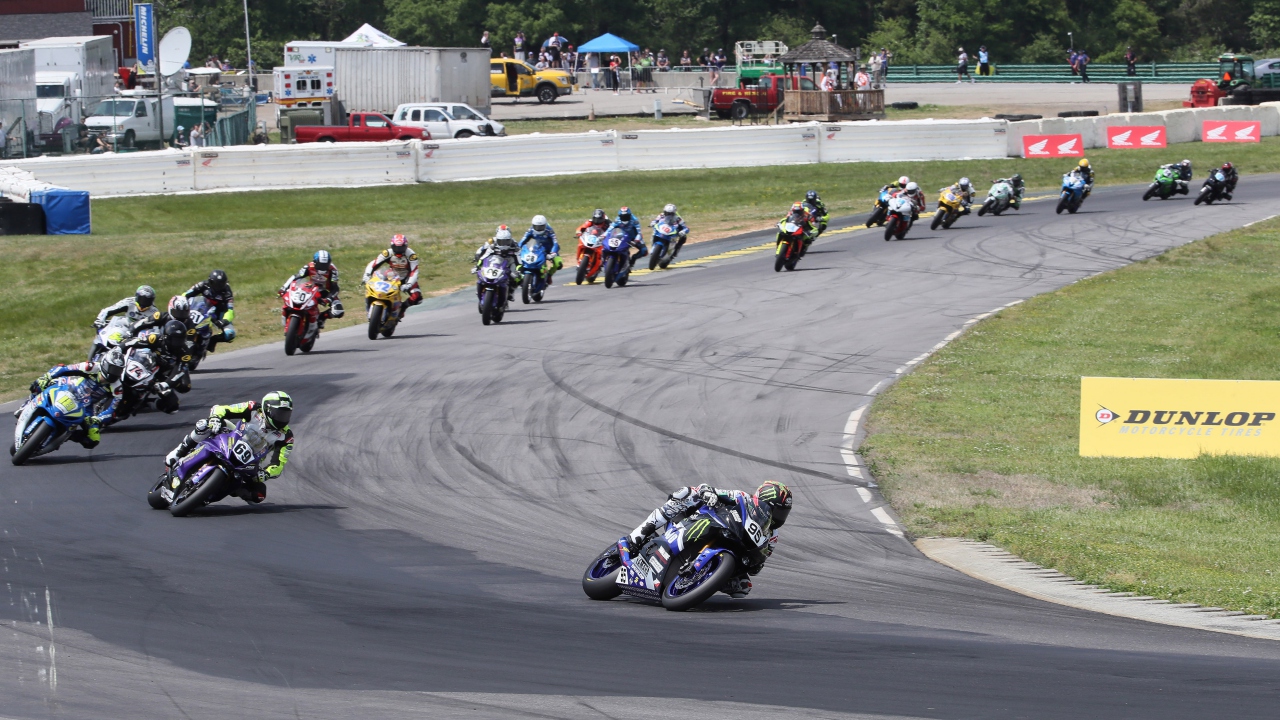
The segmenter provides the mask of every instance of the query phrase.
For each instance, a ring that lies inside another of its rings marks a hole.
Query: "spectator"
[[[524,61],[526,57],[524,48],[526,40],[524,33],[520,31],[516,33],[516,34],[513,40],[513,47],[514,55],[517,60]]]
[[[1073,75],[1079,75],[1078,58],[1078,53],[1073,50],[1069,50],[1067,54],[1070,67]]]
[[[723,48],[717,50],[713,58],[712,80],[711,84],[714,86],[718,81],[721,75],[727,60]]]
[[[204,134],[201,127],[204,123],[197,123],[191,130],[189,136],[189,144],[193,147],[205,147]],[[181,132],[181,127],[178,131]]]
[[[1128,76],[1136,76],[1136,56],[1131,47],[1127,47],[1124,57],[1127,69],[1126,72]]]
[[[486,48],[491,48],[490,32],[486,29],[482,34],[480,41],[480,46]]]
[[[683,51],[679,61],[679,66],[685,71],[692,69],[693,64],[693,60],[690,56],[689,50],[687,49]]]
[[[115,76],[115,81],[113,91],[118,94],[126,89],[126,86],[122,78],[121,78],[118,73]]]
[[[969,57],[962,47],[958,48],[957,69],[958,79],[956,84],[960,84],[966,76],[972,84],[974,81],[968,70]]]
[[[80,124],[77,138],[74,143],[74,148],[77,152],[82,151],[86,153],[91,152],[94,146],[94,139],[89,134],[86,126]]]
[[[235,70],[229,62],[230,61],[223,60],[220,65],[220,70],[223,72],[232,72]]]
[[[892,54],[887,49],[882,47],[880,50],[880,72],[879,83],[881,87],[884,87],[887,81],[887,74],[889,66],[891,62]]]
[[[535,69],[540,71],[548,69],[550,66],[547,53],[541,53],[535,66]]]
[[[600,89],[600,60],[599,53],[588,53],[587,64],[591,79],[591,85],[592,89]]]
[[[880,76],[880,63],[881,61],[879,53],[872,53],[871,57],[869,61],[870,78],[871,84],[878,84]]]
[[[1077,57],[1077,63],[1078,71],[1084,83],[1090,83],[1087,72],[1087,67],[1090,61],[1090,59],[1086,52],[1082,50],[1079,53]]]
[[[620,77],[619,76],[621,65],[621,59],[618,55],[614,54],[610,56],[609,69],[609,79],[615,95],[619,94]]]
[[[985,46],[980,46],[978,53],[979,67],[979,76],[991,76],[989,60],[989,54]]]
[[[105,133],[96,136],[96,143],[89,153],[94,154],[100,154],[113,151],[112,145],[106,140],[106,136]]]
[[[666,49],[660,49],[657,56],[656,65],[659,71],[665,72],[670,69],[670,62],[665,50]]]
[[[179,148],[186,146],[189,142],[189,138],[185,139],[183,137],[185,127],[181,125],[177,125],[172,140],[172,147]]]
[[[698,58],[698,62],[697,63],[700,68],[705,69],[712,65],[712,57],[709,51],[709,49],[704,47],[701,54]]]
[[[0,158],[4,158],[7,157],[7,133],[4,129],[2,120],[0,120]]]
[[[562,55],[562,65],[564,69],[572,74],[576,74],[578,70],[578,53],[573,45],[569,45],[567,49]]]

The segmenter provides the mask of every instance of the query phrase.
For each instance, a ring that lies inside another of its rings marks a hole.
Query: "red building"
[[[117,52],[117,65],[129,65],[134,55],[134,44],[132,0],[0,0],[0,46],[16,46],[18,41],[63,36],[107,35],[113,37],[113,44]]]

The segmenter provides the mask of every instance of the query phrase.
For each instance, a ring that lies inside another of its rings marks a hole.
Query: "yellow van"
[[[536,97],[540,103],[552,103],[561,95],[569,95],[577,89],[576,77],[567,72],[559,69],[537,70],[526,62],[507,58],[492,58],[490,63],[491,77],[491,97]]]

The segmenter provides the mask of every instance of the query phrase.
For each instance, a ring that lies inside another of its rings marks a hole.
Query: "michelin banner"
[[[1224,454],[1280,457],[1280,429],[1275,422],[1280,410],[1280,381],[1254,381],[1111,378],[1103,377],[1081,377],[1080,455],[1088,457],[1146,457],[1193,458],[1203,454]]]

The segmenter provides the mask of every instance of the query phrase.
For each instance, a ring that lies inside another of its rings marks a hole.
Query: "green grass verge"
[[[1045,566],[1117,590],[1268,615],[1280,615],[1280,479],[1280,459],[1204,456],[1194,460],[1083,458],[1077,454],[1080,376],[1277,380],[1280,376],[1276,361],[1280,345],[1280,221],[1272,221],[1184,246],[1149,260],[1077,283],[1001,312],[975,326],[877,399],[870,413],[865,454],[889,498],[913,534],[968,537],[988,541]]]
[[[819,190],[835,214],[866,211],[877,189],[887,180],[907,173],[931,191],[967,174],[979,185],[999,176],[1021,171],[1031,188],[1053,189],[1071,161],[1010,159],[968,161],[805,165],[735,169],[640,172],[350,189],[328,189],[127,198],[93,201],[93,237],[0,237],[5,262],[0,264],[0,397],[13,398],[37,375],[57,362],[79,360],[92,338],[89,324],[99,308],[127,295],[141,282],[152,284],[163,298],[185,289],[216,266],[228,272],[237,296],[238,345],[274,339],[279,335],[276,287],[317,249],[329,249],[344,274],[347,306],[360,308],[359,272],[394,232],[406,233],[423,258],[423,287],[434,291],[472,282],[469,272],[472,250],[502,222],[522,230],[534,214],[542,213],[566,236],[597,206],[612,210],[626,203],[643,215],[655,214],[666,202],[676,202],[693,229],[694,241],[767,227],[810,187]],[[1261,145],[1224,147],[1192,143],[1163,151],[1099,151],[1091,156],[1102,184],[1148,181],[1158,163],[1190,156],[1200,168],[1229,157],[1247,173],[1280,171],[1280,138],[1267,138]]]

